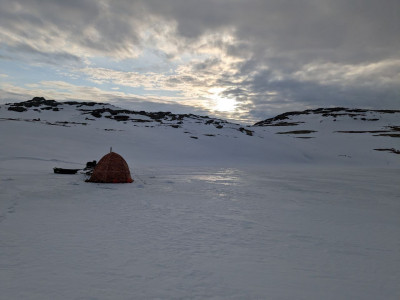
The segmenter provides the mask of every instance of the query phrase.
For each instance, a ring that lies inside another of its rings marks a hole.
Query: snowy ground
[[[358,169],[354,170],[303,168],[244,169],[228,168],[172,168],[137,170],[135,183],[131,185],[104,185],[83,183],[80,176],[64,176],[47,173],[12,173],[2,177],[1,191],[8,203],[0,224],[0,279],[2,299],[117,299],[164,298],[267,299],[398,299],[400,295],[398,283],[400,274],[400,234],[398,172],[394,170],[376,169]]]
[[[191,128],[200,138],[196,140],[181,132],[188,129],[130,127],[108,120],[100,120],[86,126],[61,127],[35,122],[4,120],[0,122],[1,133],[0,164],[0,299],[308,299],[400,299],[400,196],[398,159],[396,155],[371,151],[380,137],[369,140],[364,136],[355,142],[347,135],[331,137],[320,134],[319,139],[299,140],[268,133],[269,129],[261,129],[256,133],[264,138],[229,132],[216,137],[203,136],[200,127]],[[82,175],[58,175],[51,172],[54,166],[80,168],[84,162],[100,158],[110,145],[128,161],[135,182],[131,184],[108,185],[85,183]],[[104,131],[112,125],[115,131]],[[356,143],[366,148],[355,148]]]

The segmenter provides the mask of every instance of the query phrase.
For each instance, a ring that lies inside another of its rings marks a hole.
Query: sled
[[[82,169],[69,169],[59,168],[55,167],[54,169],[54,173],[61,174],[75,174],[80,170]]]

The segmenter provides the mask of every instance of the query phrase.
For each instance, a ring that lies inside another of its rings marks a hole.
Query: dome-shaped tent
[[[128,165],[124,159],[118,154],[114,152],[110,152],[101,159],[96,166],[88,182],[105,183],[130,183],[134,181],[131,177]]]

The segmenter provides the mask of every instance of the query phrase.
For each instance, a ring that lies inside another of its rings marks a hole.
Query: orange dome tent
[[[98,163],[95,168],[88,182],[105,183],[129,183],[133,182],[128,165],[124,159],[118,154],[114,152],[110,152],[103,157]]]

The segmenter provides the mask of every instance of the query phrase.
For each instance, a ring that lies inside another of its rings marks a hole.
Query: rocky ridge
[[[117,122],[132,123],[136,126],[154,127],[155,126],[168,126],[174,128],[182,128],[185,122],[194,123],[202,125],[207,125],[219,129],[228,128],[249,136],[253,136],[253,131],[248,127],[243,126],[220,119],[192,114],[175,114],[171,112],[162,112],[164,111],[155,112],[137,111],[118,108],[110,104],[97,102],[84,102],[70,101],[60,102],[53,100],[47,100],[43,97],[35,97],[31,100],[15,103],[8,103],[5,105],[9,111],[13,111],[22,113],[29,111],[37,112],[39,117],[42,111],[51,111],[58,112],[68,107],[73,107],[83,116],[85,116],[85,121],[94,121],[98,119],[104,118],[117,121]],[[48,125],[56,125],[67,126],[73,124],[87,125],[87,122],[78,122],[56,121],[54,122],[47,122]],[[40,118],[36,118],[29,121],[41,121]],[[206,136],[215,136],[216,134],[207,133]]]
[[[339,117],[347,116],[355,120],[368,121],[377,121],[380,119],[372,116],[374,113],[383,114],[400,114],[400,110],[381,110],[359,109],[355,109],[340,107],[336,107],[332,108],[326,108],[310,109],[302,111],[297,111],[287,112],[276,116],[272,118],[265,119],[254,124],[254,126],[295,126],[305,122],[299,121],[292,121],[293,117],[297,116],[318,115],[322,117],[329,118],[334,121]]]
[[[344,149],[351,146],[355,149],[368,141],[364,146],[366,151],[372,150],[394,154],[400,154],[400,150],[397,142],[400,135],[400,110],[381,110],[353,109],[340,107],[311,109],[303,111],[287,112],[265,120],[258,122],[251,126],[245,126],[220,119],[192,114],[176,114],[169,112],[151,112],[122,109],[107,103],[70,101],[60,102],[39,97],[35,97],[31,100],[15,103],[0,105],[0,121],[16,121],[35,122],[47,125],[68,127],[85,126],[91,126],[98,130],[109,132],[118,131],[130,131],[129,127],[154,128],[170,128],[192,139],[197,140],[201,139],[208,140],[218,136],[222,137],[237,138],[248,136],[252,139],[264,139],[265,143],[254,141],[257,146],[270,147],[272,143],[279,141],[287,145],[304,147],[311,151],[321,151],[325,149],[337,148],[339,157],[349,158],[355,155],[355,151]]]

